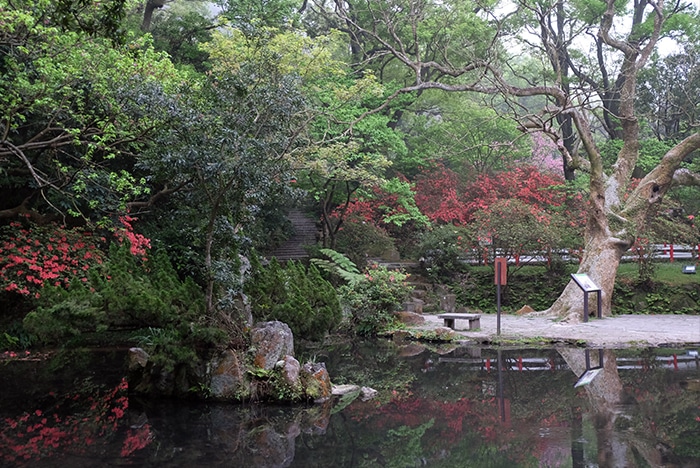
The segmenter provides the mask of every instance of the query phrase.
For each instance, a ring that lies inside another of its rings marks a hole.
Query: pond
[[[325,362],[335,384],[356,383],[380,390],[376,398],[363,402],[356,392],[327,404],[286,406],[208,404],[184,401],[144,401],[129,397],[124,376],[125,350],[60,353],[48,361],[32,354],[6,355],[3,364],[3,397],[0,406],[0,466],[52,467],[130,466],[361,467],[381,466],[394,467],[595,467],[700,466],[700,366],[697,349],[645,349],[587,350],[576,348],[536,349],[501,349],[470,347],[427,347],[417,344],[377,340],[348,343],[299,353]]]

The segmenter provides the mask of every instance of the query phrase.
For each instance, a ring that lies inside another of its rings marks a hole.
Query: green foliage
[[[334,276],[338,277],[352,286],[353,285],[363,280],[364,276],[360,272],[355,263],[343,254],[332,249],[321,249],[318,251],[330,259],[312,258],[311,262],[318,267]]]
[[[474,227],[481,237],[489,241],[490,258],[501,257],[512,258],[525,252],[534,255],[540,255],[548,257],[553,249],[570,247],[572,245],[560,244],[562,240],[571,240],[575,238],[575,231],[564,217],[558,215],[553,209],[547,210],[540,210],[517,199],[508,199],[495,202],[488,209],[477,212],[474,218]]]
[[[507,285],[502,288],[501,305],[505,311],[516,311],[526,304],[536,310],[543,310],[549,307],[557,298],[570,280],[569,274],[576,271],[575,265],[570,265],[562,274],[551,274],[545,267],[535,266],[526,266],[519,270],[515,274],[509,275]],[[492,267],[473,267],[468,274],[460,278],[459,282],[451,284],[451,289],[457,296],[457,303],[466,307],[495,313],[496,307],[496,287],[494,283],[494,276]]]
[[[685,314],[696,315],[700,304],[700,286],[696,283],[674,284],[656,279],[649,279],[641,280],[632,278],[622,277],[615,284],[612,308],[615,314]],[[661,266],[656,271],[660,270]]]
[[[187,261],[186,267],[196,272],[205,286],[207,313],[212,315],[217,305],[230,300],[241,292],[244,273],[239,256],[261,242],[261,210],[293,197],[291,188],[284,181],[291,180],[289,153],[298,148],[300,135],[306,122],[302,111],[305,105],[297,77],[286,72],[264,38],[249,38],[232,29],[229,35],[217,33],[206,48],[212,58],[212,71],[193,82],[183,82],[180,100],[173,104],[171,111],[172,125],[159,134],[157,141],[141,158],[142,169],[153,174],[154,182],[163,186],[180,185],[181,189],[170,196],[169,204],[152,216],[152,226],[161,226],[176,223],[179,229],[191,233],[191,243],[178,243],[177,230],[168,228],[168,238],[162,241],[178,250],[178,258]]]
[[[380,257],[394,249],[394,241],[384,230],[372,224],[360,221],[352,220],[347,220],[338,234],[336,244],[336,248],[340,251],[344,252],[353,263],[360,268],[364,268],[369,257]]]
[[[434,283],[450,282],[455,278],[468,270],[468,265],[463,261],[466,251],[472,243],[474,235],[470,228],[450,225],[442,225],[425,232],[421,237],[417,253],[421,260],[421,268],[424,275]]]
[[[153,37],[155,49],[167,52],[174,64],[181,66],[191,66],[196,70],[202,72],[210,68],[208,53],[199,46],[211,40],[214,21],[207,17],[207,7],[200,2],[172,2],[167,9],[161,10],[154,17],[149,31]]]
[[[477,102],[469,96],[449,94],[428,90],[420,98],[414,106],[423,112],[414,115],[409,113],[404,120],[407,136],[407,144],[411,149],[410,158],[415,159],[417,154],[421,156],[417,164],[402,157],[397,162],[398,169],[413,173],[417,172],[415,165],[424,166],[426,161],[440,161],[466,179],[472,179],[481,174],[504,170],[510,162],[527,158],[529,148],[525,140],[519,137],[515,123],[498,111]]]
[[[110,249],[109,260],[106,264],[101,276],[92,277],[90,283],[99,299],[99,303],[108,315],[113,326],[136,327],[154,326],[159,327],[181,320],[193,320],[204,315],[204,310],[201,290],[189,277],[184,281],[180,281],[164,251],[155,252],[143,266],[126,245],[119,247],[113,244]]]
[[[24,327],[21,321],[13,321],[0,336],[0,349],[25,349],[29,348],[35,344],[37,340],[36,336],[28,332]]]
[[[300,262],[288,261],[284,267],[273,257],[268,266],[264,267],[256,260],[253,264],[253,273],[251,278],[246,284],[244,290],[250,300],[253,315],[256,320],[278,320],[287,324],[296,337],[311,340],[320,340],[340,323],[342,316],[337,294],[332,285],[322,277],[318,269],[313,264],[307,268]]]
[[[406,282],[409,275],[401,271],[390,270],[383,266],[372,264],[365,269],[362,279],[340,287],[339,292],[341,303],[350,313],[352,317],[352,324],[359,335],[374,335],[386,328],[394,321],[393,312],[397,310],[400,305],[408,299],[412,289]]]
[[[22,207],[35,218],[52,217],[65,221],[71,217],[101,219],[123,209],[130,198],[147,193],[144,179],[133,174],[134,154],[140,151],[159,126],[163,123],[164,96],[170,84],[181,79],[165,55],[155,52],[145,37],[122,46],[102,37],[99,29],[105,27],[113,33],[126,5],[123,1],[90,2],[65,0],[55,2],[41,1],[12,2],[0,10],[0,22],[3,26],[0,66],[3,78],[0,82],[0,108],[4,109],[0,123],[0,157],[6,163],[0,177],[0,189],[4,190],[0,209]]]
[[[144,263],[132,255],[127,244],[120,246],[113,244],[108,257],[101,267],[91,270],[88,282],[76,282],[67,288],[47,287],[39,302],[39,307],[25,317],[24,326],[28,331],[36,334],[43,343],[59,343],[66,338],[77,337],[84,333],[118,329],[148,328],[161,330],[169,346],[159,345],[157,339],[149,351],[158,354],[163,350],[175,353],[171,356],[164,354],[163,359],[170,359],[189,348],[214,346],[225,338],[223,331],[209,327],[204,320],[204,307],[202,290],[190,279],[180,281],[164,252],[156,252]],[[183,350],[173,351],[176,346],[183,346]]]
[[[196,350],[192,345],[192,340],[182,333],[187,331],[172,327],[164,328],[156,328],[150,327],[141,334],[134,337],[138,345],[143,348],[149,355],[149,359],[156,367],[161,368],[166,372],[173,372],[178,365],[190,365],[196,362],[198,357]]]
[[[45,344],[61,343],[89,332],[98,332],[106,330],[106,314],[102,310],[85,302],[85,294],[76,294],[76,297],[66,297],[56,304],[40,307],[26,316],[23,322],[25,329],[34,334]],[[68,295],[63,291],[59,291],[58,295]]]

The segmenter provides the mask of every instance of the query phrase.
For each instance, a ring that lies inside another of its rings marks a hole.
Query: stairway
[[[287,216],[293,227],[294,234],[279,247],[267,256],[270,258],[275,257],[278,261],[299,260],[308,258],[308,253],[305,247],[318,245],[318,229],[314,220],[307,216],[304,212],[299,209],[291,209]]]

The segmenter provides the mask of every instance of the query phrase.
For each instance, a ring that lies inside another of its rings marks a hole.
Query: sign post
[[[495,276],[494,281],[497,287],[497,335],[501,335],[501,286],[506,285],[507,281],[507,267],[506,258],[501,257],[497,257],[495,260]]]
[[[584,273],[580,273],[576,274],[571,274],[572,278],[584,293],[584,308],[583,315],[584,313],[583,321],[587,323],[589,314],[588,309],[588,293],[593,292],[597,292],[597,317],[602,319],[602,298],[601,294],[602,290]]]

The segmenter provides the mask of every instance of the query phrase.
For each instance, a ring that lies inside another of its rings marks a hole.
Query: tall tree
[[[239,254],[246,254],[250,246],[249,237],[262,207],[271,201],[288,198],[289,158],[298,147],[306,125],[305,105],[296,76],[287,72],[283,63],[276,61],[267,38],[247,37],[234,29],[216,33],[207,50],[212,57],[213,71],[199,80],[189,82],[169,107],[173,125],[159,134],[157,144],[142,158],[141,167],[151,173],[161,189],[151,197],[131,204],[133,209],[150,210],[159,194],[169,193],[173,198],[168,206],[193,235],[191,241],[203,268],[208,314],[211,318],[222,303],[236,299],[242,288]],[[161,211],[159,222],[166,223],[173,213]]]
[[[468,91],[505,97],[511,105],[510,115],[519,121],[524,129],[535,129],[556,135],[558,147],[571,167],[587,172],[589,176],[587,225],[585,235],[585,252],[578,271],[588,274],[602,289],[604,315],[611,315],[611,298],[617,270],[622,254],[629,249],[668,190],[676,184],[700,184],[700,176],[681,167],[683,160],[700,148],[700,134],[693,128],[664,155],[660,163],[645,176],[630,196],[626,196],[639,154],[640,123],[636,107],[637,79],[661,38],[670,33],[673,27],[698,25],[698,13],[685,3],[666,4],[665,0],[628,3],[611,0],[569,4],[572,13],[586,20],[585,34],[593,40],[593,61],[588,60],[589,54],[570,54],[568,59],[591,71],[586,74],[575,74],[575,86],[566,86],[564,74],[532,73],[514,79],[503,71],[505,67],[515,67],[514,58],[499,48],[480,54],[425,56],[427,38],[418,33],[436,17],[430,10],[438,9],[444,15],[450,8],[443,2],[377,2],[370,0],[352,3],[336,0],[334,4],[337,17],[352,28],[350,41],[357,37],[369,37],[382,45],[383,58],[404,66],[412,75],[413,81],[397,91],[396,95],[428,89],[440,89],[451,92]],[[511,21],[521,12],[495,8],[486,9],[479,3],[461,2],[461,10],[471,8],[479,18],[491,18],[493,33],[485,32],[479,43],[491,43],[497,34],[503,35],[517,25]],[[601,117],[606,131],[615,133],[624,142],[612,167],[604,166],[591,121],[594,117]],[[581,293],[572,281],[547,312],[579,321],[582,315]],[[571,116],[582,150],[572,152],[567,149],[556,123],[559,115]],[[602,89],[608,104],[602,116],[595,110]],[[451,77],[450,82],[429,79],[436,74]],[[539,33],[536,39],[546,47],[549,37]],[[612,63],[617,63],[615,80],[610,79]],[[358,11],[371,20],[360,22]],[[676,27],[676,38],[682,38],[683,30]],[[558,2],[549,2],[551,9],[556,9]],[[537,110],[531,107],[541,103]]]

